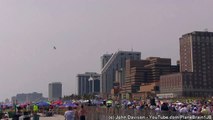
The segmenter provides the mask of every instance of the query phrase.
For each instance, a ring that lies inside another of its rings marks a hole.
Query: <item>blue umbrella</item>
[[[13,107],[13,104],[11,103],[6,103],[4,104],[3,105],[3,106],[8,107]]]
[[[98,101],[97,99],[95,102],[94,100],[94,104],[98,105],[103,104],[103,101],[98,100],[100,101]]]
[[[77,107],[77,105],[72,103],[67,103],[62,106],[66,107]]]
[[[42,101],[35,104],[39,106],[39,107],[43,106],[47,106],[51,105],[47,102]]]
[[[64,104],[72,103],[72,101],[66,100],[68,101],[64,101]]]

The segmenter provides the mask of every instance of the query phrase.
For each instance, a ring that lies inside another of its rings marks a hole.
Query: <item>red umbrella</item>
[[[62,105],[64,103],[60,100],[59,100],[52,102],[52,105]]]

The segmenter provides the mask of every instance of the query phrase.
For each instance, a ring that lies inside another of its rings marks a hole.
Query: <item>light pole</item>
[[[123,84],[123,68],[120,68],[119,71],[119,85],[120,89],[123,88],[123,85],[124,87],[125,91],[124,89],[124,94],[122,96],[123,99],[125,97],[126,100],[126,86],[124,86]]]

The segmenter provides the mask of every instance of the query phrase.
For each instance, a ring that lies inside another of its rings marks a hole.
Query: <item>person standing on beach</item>
[[[68,109],[65,113],[64,115],[65,119],[66,120],[74,120],[75,114],[72,108],[73,107],[68,107]]]
[[[80,120],[86,120],[86,112],[87,114],[86,110],[85,110],[83,105],[81,105],[81,107],[79,111],[79,116]]]
[[[75,119],[73,120],[79,120],[78,111],[76,106],[74,109],[75,117]]]

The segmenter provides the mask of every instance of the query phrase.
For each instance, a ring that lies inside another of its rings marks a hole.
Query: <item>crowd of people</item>
[[[65,118],[68,118],[67,120],[80,120],[84,120],[92,115],[101,118],[100,116],[113,115],[133,115],[138,116],[138,115],[142,116],[146,114],[142,114],[144,113],[149,113],[147,114],[146,115],[154,115],[159,114],[167,116],[173,115],[177,116],[180,115],[193,116],[191,115],[200,116],[213,115],[213,99],[197,99],[189,100],[185,99],[179,100],[160,100],[156,98],[152,98],[154,99],[140,100],[111,100],[113,99],[105,100],[99,100],[95,102],[91,100],[89,100],[88,104],[85,104],[86,108],[86,110],[81,106],[79,110],[76,110],[76,108],[69,108],[69,110],[65,112]],[[90,107],[95,109],[91,109],[89,110]],[[92,111],[96,109],[96,111],[97,112]],[[85,118],[86,114],[87,112],[87,118],[86,116]],[[70,115],[70,119],[68,117]]]
[[[86,120],[86,116],[87,112],[84,107],[85,106],[81,105],[79,110],[78,111],[77,107],[72,108],[74,107],[68,107],[68,109],[64,114],[65,120]]]
[[[9,118],[12,118],[12,120],[29,120],[32,118],[35,120],[39,120],[39,116],[49,117],[54,115],[55,114],[63,114],[65,118],[65,120],[85,120],[86,118],[87,111],[85,109],[83,104],[79,103],[75,103],[75,104],[70,101],[66,101],[66,103],[60,105],[46,104],[39,104],[41,103],[34,104],[18,105],[13,105],[8,106],[4,105],[1,105],[0,109],[0,113],[2,113],[0,117],[0,119],[9,120]],[[42,103],[44,103],[43,101]]]
[[[31,117],[35,116],[37,112],[33,111],[31,108],[30,104],[26,104],[25,106],[15,106],[15,105],[11,107],[12,106],[6,106],[6,107],[4,106],[3,108],[2,104],[0,110],[1,115],[0,118],[5,120],[9,120],[9,118],[12,118],[12,120],[30,120],[31,118]]]
[[[29,119],[33,114],[38,113],[46,114],[46,116],[51,115],[55,114],[57,109],[63,109],[63,112],[56,114],[63,114],[65,118],[65,120],[84,120],[90,116],[95,111],[91,111],[87,108],[95,108],[98,112],[103,111],[104,115],[106,113],[111,113],[122,114],[122,111],[135,111],[138,113],[143,113],[143,111],[153,111],[153,113],[160,113],[165,114],[162,112],[170,112],[180,114],[201,115],[213,115],[213,98],[211,99],[198,99],[188,100],[184,99],[180,100],[161,100],[157,98],[151,98],[153,99],[141,100],[117,100],[107,99],[109,100],[98,99],[95,103],[93,99],[88,101],[89,102],[83,103],[76,101],[76,103],[68,103],[56,106],[50,105],[46,107],[35,105],[37,104],[31,105],[29,104],[25,106],[20,107],[22,106],[17,107],[15,111],[14,111],[14,107],[9,107],[9,111],[17,112],[15,113],[13,117],[15,118],[17,117],[24,116]],[[9,117],[8,113],[3,116],[5,119]],[[1,110],[5,111],[7,110],[8,112],[8,109],[1,107]],[[70,106],[65,106],[68,105]]]
[[[110,100],[113,102],[108,102],[107,104],[107,100],[105,103],[99,105],[99,107],[105,107],[111,109],[116,109],[120,110],[131,109],[139,111],[148,110],[154,111],[157,112],[169,111],[178,113],[183,114],[203,115],[213,115],[213,99],[205,100],[198,100],[200,99],[194,100],[184,100],[180,101],[176,100],[177,101],[165,100],[161,100],[154,98],[153,99],[141,100],[136,101],[136,100],[131,101],[127,100],[116,101]]]

